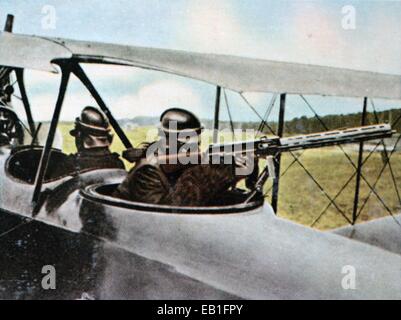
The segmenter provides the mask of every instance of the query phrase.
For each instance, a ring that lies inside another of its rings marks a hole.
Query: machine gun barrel
[[[255,140],[225,144],[214,144],[209,146],[208,153],[210,156],[225,155],[243,153],[253,153],[257,156],[261,157],[273,155],[282,152],[288,152],[303,149],[307,149],[338,145],[342,144],[357,143],[365,141],[381,139],[391,137],[394,132],[389,124],[378,124],[373,125],[349,128],[345,129],[322,132],[296,136],[281,138],[276,137],[270,138],[265,137]]]
[[[380,124],[376,125],[372,125],[359,127],[355,127],[341,130],[336,130],[310,134],[290,137],[282,138],[280,140],[280,146],[279,148],[281,152],[286,151],[292,151],[300,149],[306,149],[353,143],[357,143],[365,141],[381,139],[391,137],[394,132],[389,124]]]

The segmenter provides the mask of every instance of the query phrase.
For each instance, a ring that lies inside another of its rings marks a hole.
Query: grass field
[[[326,206],[330,203],[328,199],[312,180],[298,163],[294,163],[280,181],[279,204],[278,215],[308,226],[312,224]],[[296,152],[302,163],[313,175],[318,182],[331,197],[335,196],[355,170],[338,147],[330,147],[319,149]],[[400,212],[400,206],[388,166],[376,186],[376,190],[387,206],[393,212]],[[333,205],[330,205],[326,213],[313,226],[320,229],[329,229],[349,224],[346,220]],[[373,193],[363,209],[358,219],[359,222],[369,220],[389,214]],[[336,200],[338,207],[351,219],[353,207],[355,188],[355,177]],[[381,153],[374,153],[367,161],[363,168],[363,173],[369,183],[373,185],[383,165]],[[126,132],[134,146],[144,141],[152,141],[158,133],[154,128],[144,127],[139,127]],[[71,124],[62,124],[60,128],[63,138],[63,151],[67,153],[75,152],[74,140],[68,133],[71,128]],[[392,157],[391,164],[399,189],[401,186],[401,154],[396,153]],[[369,193],[369,189],[366,183],[361,179],[360,198],[360,208]],[[282,158],[281,173],[293,162],[294,158],[289,154],[284,154]],[[111,150],[121,153],[124,147],[116,136]],[[205,132],[202,142],[203,147],[211,142],[211,132]],[[354,163],[357,163],[357,152],[350,148],[346,148],[346,152],[350,155]],[[267,201],[271,199],[270,189],[271,181],[265,186]],[[126,163],[130,168],[130,163]]]

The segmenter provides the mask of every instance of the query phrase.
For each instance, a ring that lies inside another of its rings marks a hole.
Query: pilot
[[[244,162],[238,161],[233,164],[212,164],[202,161],[199,150],[200,142],[200,135],[203,129],[199,120],[195,115],[184,109],[173,108],[166,111],[160,116],[161,126],[159,130],[159,140],[147,147],[147,151],[154,149],[157,144],[156,158],[152,157],[153,150],[138,161],[127,177],[116,189],[114,196],[127,200],[155,204],[178,206],[198,206],[217,205],[223,194],[236,184],[241,177],[235,175],[235,166],[244,166]],[[172,155],[177,154],[177,150],[181,151],[184,146],[189,146],[189,155],[193,154],[185,161],[155,161],[161,154]]]
[[[125,166],[117,153],[112,153],[109,149],[113,139],[107,118],[101,111],[91,106],[87,106],[83,110],[80,117],[75,120],[75,128],[69,132],[75,139],[77,153],[69,155],[65,167],[70,171],[77,172],[81,172],[98,169],[112,168],[125,169]]]

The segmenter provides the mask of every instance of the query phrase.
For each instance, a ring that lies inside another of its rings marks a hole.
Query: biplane
[[[272,208],[262,197],[253,197],[220,206],[200,207],[175,207],[132,202],[112,197],[112,190],[128,175],[125,170],[115,169],[92,170],[75,175],[56,176],[52,171],[54,164],[61,165],[66,155],[52,147],[70,76],[75,75],[87,89],[107,116],[112,127],[127,149],[132,149],[132,144],[82,67],[82,64],[119,65],[158,71],[202,81],[216,87],[215,129],[219,128],[219,100],[221,88],[241,92],[267,92],[280,94],[284,103],[285,95],[295,94],[390,99],[401,100],[401,80],[399,76],[319,66],[261,60],[230,56],[208,54],[41,37],[11,33],[10,20],[0,37],[0,61],[2,81],[15,72],[28,124],[25,134],[31,137],[32,143],[25,145],[6,143],[0,149],[0,209],[2,215],[14,215],[41,222],[50,228],[62,229],[75,234],[87,234],[108,245],[144,259],[139,265],[120,265],[122,272],[134,274],[139,279],[131,289],[124,287],[126,297],[208,299],[240,298],[245,299],[401,299],[401,231],[390,217],[331,232],[322,232],[277,217]],[[39,127],[32,117],[31,107],[24,83],[24,70],[37,70],[45,72],[61,72],[61,83],[46,142],[42,146],[35,141]],[[393,132],[388,124],[377,125],[274,140],[276,148],[298,149],[357,142],[391,136]],[[342,285],[344,266],[354,266],[357,278],[356,288],[347,291]],[[105,275],[97,286],[98,290],[117,290]],[[261,148],[270,149],[270,140],[266,140]]]

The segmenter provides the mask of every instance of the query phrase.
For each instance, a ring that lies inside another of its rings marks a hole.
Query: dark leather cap
[[[77,135],[78,131],[90,134],[96,136],[104,136],[109,134],[110,130],[108,121],[105,115],[99,110],[90,106],[88,106],[83,109],[80,118],[76,118],[75,124],[75,128],[69,133],[74,137]]]
[[[162,114],[160,118],[161,126],[161,130],[167,133],[172,132],[180,132],[182,131],[195,132],[199,134],[202,132],[203,128],[201,124],[199,119],[192,113],[186,110],[178,108],[172,108],[167,110]],[[176,127],[171,125],[172,123],[176,124]]]

